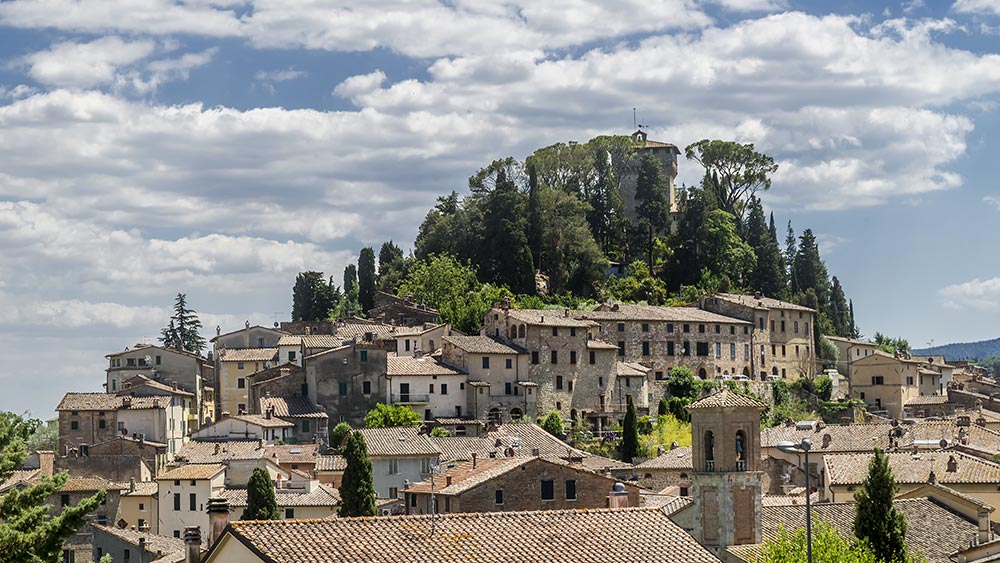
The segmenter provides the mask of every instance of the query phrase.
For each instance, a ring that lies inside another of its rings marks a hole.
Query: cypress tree
[[[849,322],[851,330],[850,338],[860,338],[860,332],[857,325],[855,321],[855,317],[853,304],[853,300],[849,300]]]
[[[630,463],[638,454],[639,444],[637,419],[636,410],[631,395],[627,395],[627,410],[623,421],[622,456],[623,461]]]
[[[376,266],[374,250],[370,247],[364,247],[360,252],[358,262],[358,274],[359,302],[362,312],[366,315],[374,306],[374,298],[376,283]]]
[[[483,214],[483,248],[480,254],[481,274],[485,282],[500,285],[507,285],[514,294],[535,294],[534,262],[527,238],[527,220],[525,216],[525,197],[518,190],[516,185],[507,175],[503,168],[494,163],[496,177],[494,189],[485,196]]]
[[[898,489],[887,457],[881,450],[876,448],[874,457],[869,464],[869,471],[861,489],[855,491],[856,513],[853,527],[855,536],[870,546],[880,562],[891,563],[906,561],[907,557],[904,542],[907,527],[904,515],[895,508],[892,502]]]
[[[830,294],[830,282],[827,270],[825,265],[820,257],[818,245],[811,229],[805,229],[799,239],[799,245],[793,263],[793,281],[796,286],[795,293],[803,292],[810,288],[815,291],[819,311],[828,313]]]
[[[853,336],[853,327],[851,321],[849,307],[844,291],[837,277],[833,275],[832,283],[829,313],[834,329],[836,335],[849,338]]]
[[[789,290],[792,295],[799,293],[800,289],[795,275],[794,266],[794,261],[797,254],[797,247],[795,234],[792,225],[791,221],[788,221],[785,242],[784,256],[785,264],[787,269],[788,275]]]
[[[314,321],[326,319],[339,300],[339,293],[334,285],[325,279],[322,272],[308,271],[298,273],[293,289],[292,321]]]
[[[645,236],[645,246],[644,250],[651,273],[654,271],[653,254],[653,241],[655,237],[666,233],[669,225],[669,181],[663,171],[660,161],[650,151],[643,151],[640,155],[636,185],[635,202],[636,214],[638,221],[635,232]]]
[[[666,399],[660,399],[658,406],[658,413],[657,411],[658,416],[665,416],[670,412],[668,403]]]
[[[247,507],[241,515],[240,520],[275,520],[280,519],[280,515],[276,500],[275,492],[269,475],[265,468],[257,467],[253,471],[247,485]]]
[[[751,289],[757,290],[769,296],[780,296],[784,294],[787,279],[781,254],[773,229],[773,213],[771,219],[771,228],[766,224],[763,209],[759,199],[752,197],[749,203],[749,210],[746,227],[746,241],[753,249],[757,259],[754,269],[751,273],[748,281]]]
[[[354,264],[350,264],[345,267],[343,278],[343,293],[346,295],[354,290],[358,284],[357,268]]]
[[[391,240],[383,243],[378,254],[378,272],[380,277],[386,274],[389,267],[396,262],[402,260],[404,257],[402,249]]]
[[[527,209],[527,235],[528,243],[534,262],[534,269],[541,269],[542,224],[540,194],[537,177],[536,166],[529,160],[527,165],[528,175],[528,188],[529,186]]]
[[[349,436],[343,450],[346,466],[339,491],[341,498],[341,506],[338,514],[343,517],[362,516],[372,516],[376,515],[375,499],[376,495],[374,485],[372,463],[368,455],[366,443],[360,431],[354,431]]]

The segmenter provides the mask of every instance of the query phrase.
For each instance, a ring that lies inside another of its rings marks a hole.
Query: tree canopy
[[[684,156],[704,166],[707,179],[706,188],[711,190],[720,208],[742,220],[748,199],[758,191],[770,189],[771,184],[770,175],[776,171],[778,166],[770,156],[756,151],[753,144],[742,144],[732,141],[712,140],[704,139],[686,147]]]
[[[346,465],[339,490],[341,498],[341,504],[338,516],[345,517],[374,516],[376,512],[375,498],[376,494],[374,483],[372,463],[368,455],[367,447],[362,432],[354,431],[348,435],[345,446],[342,450]]]
[[[271,481],[270,476],[266,469],[257,466],[253,471],[247,485],[247,508],[243,511],[240,520],[276,520],[281,518],[276,499],[274,487]]]
[[[340,301],[340,292],[336,285],[324,278],[323,272],[311,271],[298,273],[293,287],[292,306],[292,312],[291,316],[293,321],[318,321],[327,319],[331,312]]]
[[[878,561],[888,563],[902,562],[908,560],[904,542],[907,528],[905,516],[894,507],[893,500],[898,489],[888,458],[880,449],[876,448],[874,455],[869,464],[869,472],[862,485],[855,493],[856,513],[854,524],[854,534],[870,547]]]
[[[202,324],[195,311],[187,306],[186,294],[178,293],[174,302],[173,314],[169,320],[168,326],[162,329],[159,339],[164,346],[170,348],[178,348],[199,354],[206,347],[206,341],[200,334]]]
[[[378,402],[376,406],[367,413],[364,419],[364,426],[367,428],[380,428],[404,426],[413,426],[420,425],[422,421],[421,417],[417,413],[407,406],[403,405],[386,405]]]

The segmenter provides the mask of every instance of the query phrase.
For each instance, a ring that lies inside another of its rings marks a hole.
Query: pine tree
[[[528,176],[527,231],[527,238],[529,247],[532,254],[535,270],[540,269],[543,224],[541,214],[540,188],[538,182],[536,168],[533,162],[529,162],[527,166]]]
[[[893,499],[898,490],[887,456],[881,450],[876,448],[874,457],[869,464],[869,471],[861,489],[855,491],[856,514],[853,527],[856,537],[870,546],[880,562],[888,563],[902,562],[907,559],[904,542],[907,526],[904,515],[893,506]]]
[[[364,247],[360,252],[358,262],[358,274],[359,302],[362,312],[366,315],[374,306],[374,299],[376,283],[376,266],[374,250],[370,247]]]
[[[327,319],[331,310],[339,303],[339,292],[333,284],[325,279],[322,272],[308,271],[298,273],[293,289],[292,321],[315,321]]]
[[[16,487],[0,496],[0,546],[0,563],[47,562],[58,562],[62,554],[64,542],[75,534],[87,524],[88,516],[104,502],[105,494],[103,490],[73,505],[62,508],[58,514],[50,515],[50,499],[60,491],[69,477],[68,473],[63,472],[51,477],[43,477],[39,483],[22,488]],[[25,442],[41,421],[27,421],[15,414],[6,412],[0,414],[0,482],[5,481],[27,456]]]
[[[403,250],[391,240],[383,243],[378,254],[378,272],[380,278],[385,275],[391,266],[404,258]]]
[[[636,233],[645,236],[645,246],[643,250],[646,255],[650,271],[654,271],[653,254],[653,242],[656,237],[666,233],[669,225],[670,216],[669,193],[669,181],[662,168],[660,161],[649,151],[644,151],[640,154],[636,184],[635,202],[637,222]]]
[[[623,423],[623,434],[621,450],[623,461],[630,463],[638,455],[639,445],[638,430],[636,410],[631,395],[627,395],[627,408]]]
[[[199,353],[206,347],[206,342],[199,332],[203,325],[194,310],[187,307],[186,294],[178,293],[175,300],[174,311],[167,327],[161,331],[160,342],[166,347],[180,348],[195,353]]]
[[[241,515],[240,520],[275,520],[280,519],[280,514],[276,499],[274,488],[267,470],[258,466],[253,471],[247,485],[247,507]]]
[[[751,197],[749,204],[749,210],[746,227],[746,241],[753,249],[756,256],[756,264],[748,279],[749,289],[757,290],[769,296],[783,296],[786,285],[786,277],[780,249],[776,239],[771,230],[765,222],[763,209],[759,199]],[[773,214],[770,221],[773,227]]]
[[[362,432],[354,431],[349,436],[343,449],[346,466],[339,491],[341,498],[341,506],[338,513],[342,517],[372,516],[376,515],[375,499],[376,495],[374,485],[372,463],[368,455],[367,447]]]
[[[769,226],[769,233],[771,244],[777,251],[777,261],[778,265],[775,271],[774,287],[775,292],[771,296],[782,298],[786,296],[788,292],[788,266],[784,255],[780,248],[776,228],[773,211],[770,215]]]
[[[499,285],[506,285],[516,294],[535,294],[534,263],[527,239],[527,222],[525,210],[526,203],[524,197],[502,167],[495,162],[495,187],[485,196],[483,214],[483,248],[480,254],[480,273],[484,282]]]
[[[826,267],[820,256],[818,245],[811,229],[805,229],[799,239],[799,243],[793,264],[793,279],[796,286],[793,289],[795,293],[803,292],[810,288],[814,290],[817,298],[819,311],[828,313],[830,294],[830,281]]]

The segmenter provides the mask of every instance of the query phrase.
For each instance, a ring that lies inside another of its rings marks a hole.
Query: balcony
[[[391,402],[394,404],[426,404],[430,402],[430,398],[429,394],[407,393],[400,394],[391,394]]]
[[[736,471],[740,472],[744,472],[747,471],[747,465],[745,460],[737,460],[736,465]]]
[[[714,460],[705,460],[705,471],[708,472],[715,472],[715,465]]]

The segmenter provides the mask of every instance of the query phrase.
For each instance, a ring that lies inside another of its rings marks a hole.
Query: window
[[[625,354],[625,342],[623,341],[619,341],[618,344],[618,356],[624,356]]]
[[[576,329],[575,327],[571,327],[570,330],[570,336],[575,337],[576,335]]]
[[[363,382],[362,383],[362,388],[363,394],[367,394],[365,395],[371,394],[371,382],[369,381],[365,381]]]
[[[750,359],[750,351],[749,344],[745,344],[744,347],[744,358],[746,359]]]
[[[64,549],[62,553],[62,563],[75,563],[75,552],[69,549]],[[125,551],[128,552],[128,550]]]
[[[541,500],[554,500],[554,480],[541,480]]]
[[[780,324],[781,324],[781,332],[786,332],[786,321],[782,320]]]
[[[311,431],[310,425],[310,421],[308,420],[303,420],[302,423],[302,431],[303,433],[307,433]]]
[[[631,387],[631,379],[626,377],[625,380],[626,387],[629,388]]]
[[[674,326],[672,323],[668,323],[667,326],[667,332],[669,333],[673,333],[674,331]]]
[[[144,528],[146,523],[145,519],[141,518],[139,518],[138,521],[138,527],[139,529],[143,529]]]
[[[511,358],[507,358],[506,360],[505,358],[505,369],[512,369],[512,366],[513,362]]]
[[[141,510],[144,510],[144,503],[139,503],[138,507],[140,511]]]
[[[567,390],[570,392],[574,391],[573,390],[573,381],[571,380],[567,382]]]
[[[189,498],[189,510],[192,511],[197,511],[197,498],[196,493],[190,493]]]
[[[685,356],[689,356],[691,355],[690,342],[686,340],[683,344],[683,355]]]
[[[566,480],[565,483],[566,500],[577,500],[576,482],[575,480]]]
[[[784,345],[782,345],[781,350],[781,354],[783,357],[786,356],[786,346]]]
[[[65,506],[69,505],[70,499],[68,494],[62,494],[60,497],[60,505],[63,507],[67,507]]]
[[[288,361],[291,362],[295,362],[296,360],[296,352],[294,351],[289,351],[288,354]]]
[[[259,337],[258,336],[257,341],[258,348],[262,348],[265,347],[265,338],[263,337]]]
[[[696,352],[697,356],[707,357],[709,354],[709,343],[705,342],[696,342]]]
[[[398,498],[398,488],[396,487],[389,487],[389,498]]]
[[[603,377],[599,377],[599,387],[603,387]]]
[[[557,390],[559,390],[563,389],[563,377],[561,376],[556,376],[555,382],[555,386]]]
[[[155,365],[161,365],[161,356],[157,355],[156,357],[155,355]]]
[[[775,320],[771,320],[770,323],[770,328],[771,332],[774,332],[776,329],[776,322]]]
[[[482,362],[482,369],[490,369],[490,358],[487,356],[483,356],[481,360]]]
[[[531,362],[536,365],[539,364],[539,355],[538,351],[532,351],[531,356]]]
[[[126,366],[129,367],[133,367],[137,364],[135,364],[135,359],[133,358],[127,358],[126,361]]]
[[[594,365],[596,362],[596,355],[595,351],[589,351],[589,364]]]
[[[872,379],[872,385],[883,385],[884,383],[884,376],[874,376],[870,379]]]
[[[339,396],[344,397],[348,396],[348,383],[346,382],[339,382],[338,384],[338,388]]]
[[[907,385],[912,385],[914,384],[914,380],[913,376],[907,376],[906,381]]]
[[[667,341],[667,355],[670,356],[674,356],[675,354],[675,343],[671,341]]]
[[[408,352],[411,351],[411,341],[407,338],[404,342],[404,351]]]
[[[799,345],[796,345],[795,348],[795,353],[796,357],[799,357],[800,352]]]
[[[246,387],[246,379],[241,377],[237,379],[237,387],[240,389],[245,389]]]
[[[433,394],[434,392],[434,385],[432,382],[430,385],[429,383],[428,390],[429,394]]]
[[[620,332],[624,332],[625,330],[625,324],[623,323],[618,323],[617,327],[617,331]]]
[[[561,402],[557,401],[556,404],[556,410],[560,410],[561,412]],[[530,390],[529,391],[530,393]]]
[[[503,505],[504,503],[504,492],[502,489],[499,489],[495,490],[495,504],[498,505]]]
[[[642,323],[641,328],[642,332],[649,332],[649,324],[647,323]]]
[[[860,394],[860,398],[863,402],[865,399],[865,394],[866,393],[862,392]]]
[[[809,331],[809,324],[810,323],[806,322],[804,324],[804,332],[808,333]]]
[[[387,459],[387,475],[394,475],[398,474],[398,459]]]
[[[513,394],[512,386],[512,382],[505,382],[505,395],[509,395]]]
[[[647,341],[643,341],[642,344],[642,355],[645,356],[649,356],[650,354],[650,343]]]
[[[285,513],[285,519],[294,519],[295,515],[294,514],[294,508],[285,508],[284,515]]]
[[[574,364],[574,366],[577,362],[577,352],[575,351],[570,351],[570,364]]]
[[[705,325],[703,324],[699,324],[698,328],[698,332],[701,333],[705,333]]]
[[[730,358],[734,360],[736,357],[736,344],[731,342],[730,347]]]
[[[238,403],[237,407],[238,412],[246,413],[246,405],[243,403]],[[170,421],[173,422],[173,420]]]
[[[173,532],[173,536],[176,538],[180,538],[180,531],[178,530],[174,530]]]
[[[427,474],[431,473],[432,463],[433,460],[430,458],[420,458],[421,468],[421,474]]]
[[[655,379],[658,380],[662,380],[664,379],[664,375],[663,371],[656,371],[655,374]]]
[[[717,342],[715,345],[715,357],[717,358],[721,358],[721,343]]]
[[[237,368],[238,370],[242,370],[246,367],[245,366],[244,362],[240,361],[242,362],[237,362]]]
[[[798,321],[795,321],[793,327],[794,325],[794,332],[797,334],[799,331],[799,325]]]
[[[98,424],[98,428],[101,429],[105,429],[106,427],[106,420],[104,419],[99,419]]]
[[[409,496],[410,502],[409,500],[409,504],[412,508],[417,506],[417,495],[413,494],[407,496]]]
[[[683,328],[683,332],[688,333],[690,332],[690,325],[688,324],[684,324],[682,328]]]
[[[771,348],[771,354],[772,356],[776,356],[777,354],[776,350],[777,350],[776,345],[772,343]]]
[[[721,326],[717,324],[715,326],[715,333],[718,334],[721,332]]]
[[[448,393],[448,386],[445,382],[440,385],[440,394],[443,395],[447,395]]]
[[[367,363],[368,361],[368,351],[366,350],[361,350],[360,353],[360,362],[363,363]]]
[[[682,486],[681,486],[679,491],[679,495],[684,497],[689,496],[689,491],[688,487]]]
[[[174,511],[180,511],[181,509],[181,494],[179,493],[174,493],[173,496],[173,507]]]
[[[550,352],[550,363],[553,364],[557,364],[558,362],[558,352],[554,350]]]

